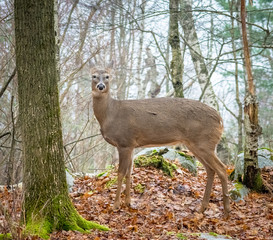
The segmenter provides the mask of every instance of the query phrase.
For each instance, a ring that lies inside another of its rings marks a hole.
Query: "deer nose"
[[[97,87],[101,92],[104,88],[105,90],[105,85],[103,83],[99,83],[97,86]]]

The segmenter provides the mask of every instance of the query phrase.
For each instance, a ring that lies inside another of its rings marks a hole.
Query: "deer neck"
[[[107,94],[103,94],[99,96],[93,95],[93,110],[95,115],[101,126],[102,126],[104,122],[106,119],[107,113],[109,110],[110,105],[113,100],[110,94],[109,93]]]

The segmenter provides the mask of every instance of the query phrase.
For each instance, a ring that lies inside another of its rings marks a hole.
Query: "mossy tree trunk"
[[[249,188],[258,191],[262,190],[263,185],[258,164],[258,158],[257,154],[258,148],[258,137],[261,133],[261,129],[258,123],[258,105],[255,93],[255,88],[253,80],[249,50],[248,43],[246,25],[246,17],[245,0],[241,0],[241,11],[242,33],[244,53],[245,67],[247,75],[247,91],[245,99],[244,114],[245,138],[244,161],[244,174],[243,183]]]
[[[172,57],[170,68],[171,72],[172,82],[174,88],[175,96],[178,97],[184,97],[183,90],[183,84],[182,79],[183,75],[182,66],[183,65],[181,51],[178,25],[179,7],[179,0],[170,0],[169,5],[170,12],[169,27],[169,43],[171,47]]]
[[[23,173],[24,195],[22,220],[26,226],[26,233],[38,235],[43,238],[48,238],[50,232],[56,229],[73,230],[84,231],[88,229],[95,228],[108,229],[97,224],[84,220],[78,213],[70,201],[66,179],[63,151],[62,130],[60,119],[60,112],[57,82],[59,81],[57,35],[57,14],[56,7],[57,1],[53,0],[14,0],[16,51],[16,60],[18,75],[19,115],[21,126],[23,145],[24,166]]]

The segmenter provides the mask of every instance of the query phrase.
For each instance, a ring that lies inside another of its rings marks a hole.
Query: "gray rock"
[[[201,233],[199,237],[202,239],[211,240],[229,240],[233,239],[231,237],[226,235],[222,235],[210,233]]]
[[[69,191],[70,192],[72,192],[72,188],[74,184],[74,178],[72,174],[67,170],[66,171],[66,179]]]
[[[267,149],[258,149],[258,164],[259,168],[263,168],[267,166],[273,166],[273,152]],[[239,154],[237,159],[235,163],[235,170],[234,179],[237,180],[239,175],[242,175],[244,171],[244,154],[243,152]]]

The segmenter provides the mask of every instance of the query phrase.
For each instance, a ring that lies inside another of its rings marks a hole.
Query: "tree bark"
[[[63,151],[62,131],[60,119],[60,112],[57,83],[59,79],[58,60],[58,41],[56,0],[45,0],[41,1],[33,0],[26,1],[22,0],[14,0],[16,51],[16,59],[18,78],[19,115],[21,126],[23,146],[24,164],[23,173],[24,195],[22,219],[26,227],[26,233],[38,235],[42,238],[48,238],[51,231],[58,229],[84,231],[88,229],[94,228],[107,229],[95,223],[84,220],[78,213],[70,201],[66,179]]]
[[[170,12],[169,29],[169,44],[171,45],[172,53],[172,58],[170,66],[172,81],[173,86],[174,88],[175,96],[178,97],[184,97],[183,90],[183,84],[182,79],[183,75],[182,68],[182,60],[180,44],[179,31],[178,26],[179,4],[179,0],[170,0],[169,5]]]
[[[117,72],[119,73],[116,75],[117,87],[117,98],[120,99],[125,99],[126,94],[126,87],[127,83],[126,82],[127,76],[128,58],[128,54],[130,46],[130,39],[126,39],[126,28],[128,19],[125,16],[124,11],[124,4],[122,0],[118,0],[118,5],[120,9],[119,14],[119,21],[117,24],[119,25],[119,29],[120,33],[119,32],[117,47],[118,45],[118,56],[120,68]]]
[[[245,66],[247,77],[247,86],[248,84],[245,100],[244,112],[245,138],[244,161],[244,174],[243,181],[246,186],[251,189],[258,191],[262,191],[263,184],[260,173],[260,170],[258,166],[258,158],[257,154],[258,150],[258,137],[261,133],[261,128],[258,123],[258,104],[257,99],[255,93],[255,88],[253,80],[249,50],[248,44],[246,24],[246,13],[245,0],[241,0],[241,12],[242,34],[244,54]]]
[[[201,50],[197,35],[193,17],[192,10],[192,0],[181,0],[181,13],[182,17],[181,19],[181,23],[184,33],[184,37],[187,45],[188,45],[195,70],[201,90],[202,90],[204,98],[204,102],[210,106],[218,110],[219,107],[216,98],[212,85],[210,81],[208,70],[205,63]]]
[[[230,3],[231,26],[231,32],[233,56],[234,60],[235,68],[235,74],[234,72],[235,78],[235,84],[236,98],[236,102],[238,106],[238,115],[236,116],[237,122],[238,135],[237,150],[238,153],[242,151],[243,149],[243,124],[242,120],[243,114],[243,108],[241,100],[240,102],[239,91],[239,81],[238,62],[236,53],[235,38],[235,29],[233,13],[233,8],[236,7],[234,0],[232,0]]]
[[[143,48],[144,38],[145,20],[145,11],[146,1],[144,0],[142,0],[140,7],[141,9],[141,19],[140,26],[141,28],[139,40],[139,48],[137,62],[137,80],[138,94],[138,98],[141,99],[145,98],[145,90],[146,86],[144,86],[144,92],[143,89],[143,82],[145,82],[145,80],[141,81],[141,77],[142,69],[141,65],[142,61]]]
[[[145,60],[146,68],[150,68],[147,71],[145,78],[146,83],[151,82],[151,86],[149,91],[148,94],[149,97],[154,98],[160,93],[161,87],[157,82],[157,78],[158,74],[156,67],[155,57],[152,54],[151,50],[148,48],[146,48],[146,51],[147,57]],[[143,88],[143,92],[145,92],[145,88]]]

